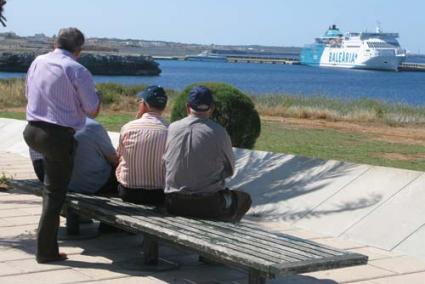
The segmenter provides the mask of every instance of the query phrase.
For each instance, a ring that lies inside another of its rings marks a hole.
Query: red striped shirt
[[[118,148],[119,162],[116,172],[117,179],[119,183],[128,188],[134,188],[153,189],[164,188],[165,180],[165,170],[163,166],[162,159],[165,150],[165,146],[167,138],[167,131],[168,125],[164,119],[157,113],[150,112],[144,114],[141,118],[130,122],[126,124],[121,128]]]

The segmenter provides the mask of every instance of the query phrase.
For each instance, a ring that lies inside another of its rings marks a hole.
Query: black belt
[[[28,123],[33,126],[43,127],[56,129],[66,131],[72,134],[75,134],[75,130],[73,128],[69,127],[67,127],[51,123],[43,121],[29,121]]]

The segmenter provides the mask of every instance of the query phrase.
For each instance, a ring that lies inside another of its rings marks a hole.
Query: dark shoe
[[[37,257],[36,260],[39,264],[43,264],[53,262],[63,261],[69,258],[67,256],[65,253],[61,253],[61,251],[58,255],[58,256],[51,258],[47,258]]]
[[[235,190],[233,191],[232,192],[234,205],[232,205],[233,209],[233,217],[232,215],[229,221],[230,222],[239,222],[248,210],[250,209],[252,202],[250,195],[248,193],[241,191]]]
[[[93,219],[81,216],[79,216],[79,224],[90,224],[94,223],[93,220]]]

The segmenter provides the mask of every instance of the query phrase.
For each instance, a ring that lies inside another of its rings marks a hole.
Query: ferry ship
[[[397,41],[398,33],[384,33],[380,27],[377,27],[376,32],[372,33],[367,32],[357,33],[349,33],[343,34],[335,25],[331,25],[322,37],[316,38],[315,43],[304,47],[301,52],[300,59],[301,64],[313,66],[317,66],[364,69],[385,70],[397,71],[400,64],[406,57],[406,51],[401,48],[399,42]]]

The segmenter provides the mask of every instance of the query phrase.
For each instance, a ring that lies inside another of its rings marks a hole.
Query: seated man
[[[74,137],[78,144],[75,154],[74,161],[74,166],[70,182],[68,186],[70,191],[89,194],[105,194],[109,193],[116,194],[117,190],[117,182],[115,176],[115,170],[118,160],[115,149],[112,144],[111,140],[103,126],[95,120],[90,118],[86,118],[85,126],[75,133]],[[30,156],[33,163],[34,170],[39,180],[43,183],[44,177],[43,155],[30,148]]]
[[[42,183],[44,182],[44,168],[43,155],[40,153],[30,148],[29,149],[29,153],[32,163],[34,171],[39,181]]]
[[[210,119],[214,109],[214,103],[211,91],[203,86],[193,87],[189,94],[187,105],[188,116],[171,124],[169,128],[166,152],[164,156],[166,171],[166,183],[165,190],[167,211],[172,214],[186,216],[213,219],[234,222],[238,222],[251,207],[251,199],[248,193],[235,190],[230,190],[225,187],[225,178],[232,176],[234,169],[234,159],[230,137],[224,128]]]
[[[158,86],[150,86],[144,91],[138,94],[139,109],[135,119],[121,127],[118,150],[119,162],[116,172],[117,179],[119,183],[118,189],[120,197],[125,201],[142,204],[161,205],[164,201],[164,180],[165,172],[162,163],[162,157],[165,150],[165,146],[167,137],[167,129],[168,125],[161,115],[166,106],[167,101],[167,97],[164,89]]]
[[[108,134],[101,124],[95,120],[87,117],[84,128],[76,132],[74,136],[78,144],[77,145],[74,161],[74,166],[70,182],[68,186],[69,190],[75,192],[89,194],[111,194],[113,195],[117,193],[117,182],[115,176],[115,168],[118,162],[118,158],[114,147]]]

